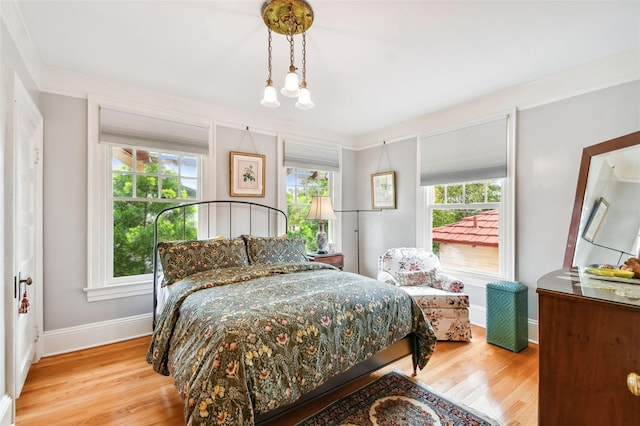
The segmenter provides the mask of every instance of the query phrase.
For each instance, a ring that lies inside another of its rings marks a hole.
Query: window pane
[[[168,175],[177,175],[179,168],[179,159],[177,155],[167,154],[163,154],[161,157],[161,164],[162,168],[160,169],[161,174]]]
[[[154,173],[157,171],[157,167],[154,165],[157,164],[157,157],[153,158],[151,154],[147,151],[141,150],[136,150],[135,153],[136,162],[135,163],[135,171],[139,173]]]
[[[178,198],[179,187],[178,182],[178,177],[166,177],[162,179],[162,198],[170,199],[174,199]]]
[[[481,203],[485,202],[485,183],[470,183],[465,185],[465,203]]]
[[[183,178],[181,180],[182,187],[181,198],[188,199],[196,199],[197,195],[197,179]]]
[[[499,274],[499,211],[494,209],[436,209],[432,210],[432,228],[433,250],[438,256],[443,267],[462,270],[470,272],[482,272],[492,274]]]
[[[442,185],[439,185],[434,187],[434,203],[437,204],[444,204],[445,202],[445,191],[446,187]]]
[[[488,202],[500,202],[501,200],[501,196],[502,180],[498,180],[498,181],[489,182],[488,184],[487,197]]]
[[[136,181],[136,197],[141,198],[158,198],[158,179],[154,176],[142,176],[138,175]]]
[[[298,238],[302,238],[306,240],[305,249],[310,252],[317,251],[316,234],[318,230],[317,221],[310,220],[306,220],[306,217],[309,211],[309,206],[302,206],[288,205],[288,231],[289,237]],[[328,224],[325,223],[325,232],[328,232]]]
[[[458,204],[464,202],[463,195],[463,185],[459,184],[460,185],[451,185],[447,186],[446,203],[451,204]]]
[[[115,173],[113,175],[112,188],[113,186],[113,197],[132,197],[133,193],[133,174]]]
[[[183,157],[181,161],[180,169],[181,173],[180,172],[181,176],[186,177],[193,178],[197,178],[197,173],[198,159],[194,157]]]
[[[125,171],[131,171],[132,159],[132,150],[119,147],[113,147],[112,150],[112,170]]]

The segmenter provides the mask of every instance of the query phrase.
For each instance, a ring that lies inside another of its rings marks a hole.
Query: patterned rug
[[[453,402],[434,392],[423,387],[401,373],[393,371],[368,384],[362,388],[339,400],[298,424],[298,426],[310,426],[314,425],[337,426],[409,425],[414,426],[424,425],[461,426],[493,426],[501,424],[496,421]]]

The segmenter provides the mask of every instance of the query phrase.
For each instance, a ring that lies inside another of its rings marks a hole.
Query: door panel
[[[10,124],[7,153],[8,169],[7,178],[8,194],[6,207],[7,225],[5,232],[9,246],[4,246],[7,257],[6,270],[12,271],[13,279],[10,285],[11,296],[6,291],[9,323],[6,330],[7,344],[7,368],[8,390],[14,399],[18,398],[28,374],[31,364],[40,358],[38,339],[42,324],[42,169],[43,119],[35,104],[19,80],[14,73],[13,78],[13,99],[10,98]]]

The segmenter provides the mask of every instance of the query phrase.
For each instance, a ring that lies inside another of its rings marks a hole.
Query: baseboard
[[[151,334],[153,317],[151,313],[141,315],[106,321],[44,332],[44,352],[43,356],[50,356],[89,348],[131,339],[144,336]]]
[[[486,329],[486,307],[477,305],[470,304],[469,313],[470,322],[475,325]],[[538,343],[539,336],[538,331],[538,321],[529,318],[527,322],[528,327],[528,341],[532,343]]]
[[[44,332],[44,356],[49,356],[76,351],[144,336],[151,334],[152,326],[152,313],[114,320],[88,324],[80,326]],[[486,329],[486,307],[471,304],[469,314],[471,323]],[[528,318],[528,340],[533,343],[538,343],[538,322]],[[0,419],[3,414],[0,410]]]
[[[13,410],[12,399],[9,395],[5,394],[0,399],[0,426],[6,426],[13,425],[12,419],[13,415]]]

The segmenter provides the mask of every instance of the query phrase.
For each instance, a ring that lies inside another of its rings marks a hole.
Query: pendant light
[[[272,31],[285,35],[289,45],[289,70],[284,81],[284,86],[279,92],[286,97],[297,98],[296,107],[303,110],[313,108],[313,104],[306,80],[306,31],[311,27],[314,17],[313,12],[309,4],[303,0],[271,0],[263,4],[262,14],[264,22],[268,29],[268,67],[269,75],[261,104],[265,106],[274,108],[280,105],[277,99],[277,94],[273,85],[272,74]],[[294,61],[294,36],[302,33],[302,83],[299,80]]]

